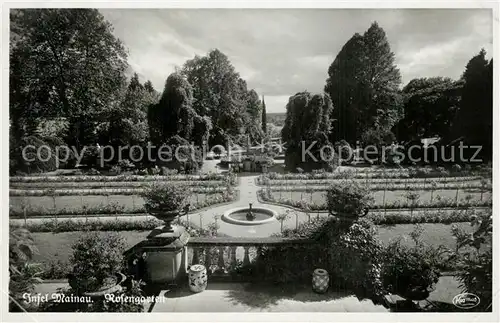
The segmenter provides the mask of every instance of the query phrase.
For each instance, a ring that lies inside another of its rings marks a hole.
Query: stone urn
[[[82,291],[82,296],[87,296],[93,298],[99,298],[111,293],[118,292],[122,290],[122,284],[126,281],[127,277],[122,273],[118,272],[113,276],[106,278],[103,283],[99,287],[94,290],[90,291]],[[78,286],[86,286],[85,282],[78,284],[75,277],[72,275],[68,275],[68,281],[69,285],[74,289],[78,289]],[[91,285],[91,282],[88,283]]]
[[[327,271],[319,268],[313,271],[312,285],[313,291],[317,293],[325,293],[327,290],[329,286],[329,275]]]
[[[207,270],[205,266],[198,264],[190,266],[188,273],[189,282],[189,286],[190,290],[194,293],[198,293],[203,291],[206,289],[207,285],[208,276],[207,275]]]

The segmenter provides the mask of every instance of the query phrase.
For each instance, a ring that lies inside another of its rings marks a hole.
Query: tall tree
[[[157,146],[164,144],[170,139],[177,136],[190,143],[194,142],[199,145],[207,138],[210,126],[209,121],[197,114],[193,107],[193,99],[192,88],[188,81],[181,75],[177,73],[173,73],[167,79],[164,90],[158,104],[150,105],[147,116],[149,125],[151,141]]]
[[[419,78],[411,80],[403,89],[402,93],[404,97],[404,116],[395,126],[393,131],[397,136],[399,141],[406,141],[432,137],[438,137],[442,138],[448,136],[454,119],[459,108],[463,81],[454,81],[450,78],[436,77],[429,78]]]
[[[265,135],[266,133],[267,135],[267,114],[265,102],[264,97],[263,95],[262,106],[262,129]]]
[[[147,80],[144,85],[144,88],[150,93],[152,93],[156,92],[151,81],[149,80]]]
[[[245,125],[247,104],[246,100],[247,94],[246,83],[240,77],[226,55],[216,49],[209,52],[206,56],[202,57],[197,56],[193,59],[186,62],[181,71],[193,88],[193,96],[194,98],[193,107],[200,116],[208,116],[211,120],[213,127],[210,138],[210,144],[226,144],[228,139],[233,139],[241,135],[245,130]]]
[[[41,118],[56,117],[67,117],[70,125],[68,144],[83,145],[95,140],[95,131],[96,121],[102,117],[102,113],[108,105],[115,101],[125,81],[124,72],[127,66],[126,60],[127,54],[120,40],[113,35],[112,27],[96,9],[22,9],[11,11],[11,22],[12,44],[10,54],[11,59],[10,78],[11,82],[10,97],[11,122],[18,128],[14,131],[18,136],[27,130],[25,126],[35,123]]]
[[[264,134],[260,124],[261,120],[262,110],[262,106],[261,102],[257,93],[253,89],[247,92],[246,101],[247,102],[246,109],[246,121],[245,132],[250,138],[251,142],[257,142],[261,140]]]
[[[379,129],[390,129],[399,118],[401,113],[401,96],[398,88],[401,81],[400,73],[395,64],[395,58],[384,31],[375,21],[371,26],[362,36],[356,33],[343,47],[329,68],[325,88],[325,92],[329,93],[335,108],[333,117],[335,124],[335,131],[333,135],[336,141],[343,139],[353,144],[362,138],[362,133],[370,128]]]
[[[328,94],[317,94],[313,95],[308,92],[300,92],[290,98],[286,108],[286,117],[285,124],[282,130],[282,140],[287,143],[287,148],[285,156],[285,160],[287,168],[294,170],[298,167],[305,169],[318,168],[322,168],[329,164],[329,158],[322,158],[320,151],[323,147],[331,145],[328,139],[331,132],[331,123],[330,118],[333,108],[331,100]],[[310,151],[310,154],[303,154],[304,150]],[[326,150],[325,157],[330,151]],[[311,149],[308,148],[312,145]]]
[[[106,137],[100,139],[103,143],[115,146],[130,146],[138,144],[144,144],[149,136],[147,116],[148,106],[158,102],[159,96],[156,91],[150,92],[140,83],[137,73],[133,74],[127,87],[123,92],[121,101],[118,103],[109,107],[108,112],[107,121],[100,126],[109,129],[101,133]]]
[[[486,52],[483,48],[479,54],[473,57],[468,63],[462,77],[464,83],[462,93],[462,99],[460,103],[460,108],[453,126],[452,133],[453,139],[463,137],[465,142],[469,145],[478,145],[482,146],[482,157],[490,161],[492,156],[493,118],[493,60],[488,61],[486,58]]]

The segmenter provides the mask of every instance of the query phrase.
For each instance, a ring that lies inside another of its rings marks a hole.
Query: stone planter
[[[112,276],[105,280],[102,286],[100,286],[97,290],[91,291],[84,291],[82,295],[94,298],[103,297],[104,295],[114,293],[122,290],[122,285],[127,278],[124,274],[120,273],[116,273],[115,276]],[[69,285],[73,288],[77,290],[77,281],[72,275],[68,280]]]
[[[325,293],[327,290],[329,286],[329,276],[327,271],[319,268],[313,271],[312,285],[313,291],[317,293]]]
[[[180,210],[165,211],[161,210],[148,210],[148,214],[149,213],[158,219],[164,222],[165,226],[164,224],[163,231],[165,232],[169,232],[173,230],[171,223],[171,222],[179,216],[181,212]]]
[[[205,266],[198,264],[190,266],[188,274],[189,280],[189,287],[192,292],[197,293],[201,292],[205,290],[207,286],[207,271],[205,267]]]

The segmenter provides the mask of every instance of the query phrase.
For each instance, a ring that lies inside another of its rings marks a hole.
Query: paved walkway
[[[317,294],[312,291],[310,286],[301,288],[293,292],[283,291],[268,285],[264,285],[260,287],[255,287],[247,283],[209,283],[207,289],[201,293],[193,294],[186,285],[177,290],[162,290],[159,294],[161,298],[154,306],[152,312],[317,312],[388,312],[389,310],[381,305],[374,305],[372,301],[368,300],[359,301],[355,296],[339,292],[329,292],[325,294]]]
[[[159,312],[273,312],[386,312],[390,310],[381,305],[376,305],[369,300],[358,300],[355,296],[337,291],[330,291],[325,294],[317,294],[312,291],[310,286],[299,287],[294,291],[284,291],[275,286],[264,284],[257,286],[247,283],[218,283],[209,281],[207,289],[200,293],[195,294],[189,291],[187,283],[177,289],[163,290],[154,296],[159,296],[155,304],[146,302],[144,311]],[[436,290],[431,293],[428,300],[451,305],[454,296],[461,293],[458,280],[452,276],[442,276],[436,286]],[[36,285],[34,294],[49,295],[56,293],[58,288],[67,288],[68,284],[63,280],[55,282],[48,282]]]
[[[220,220],[221,215],[226,211],[233,208],[244,207],[248,207],[250,202],[255,207],[271,208],[278,213],[290,212],[290,217],[283,222],[283,228],[294,228],[299,224],[308,220],[307,214],[303,212],[291,210],[290,208],[262,203],[258,202],[257,192],[262,188],[256,185],[256,180],[259,175],[252,174],[248,175],[243,173],[238,177],[239,181],[238,189],[239,191],[239,200],[232,203],[212,208],[191,214],[188,217],[190,222],[197,226],[206,227],[207,224],[215,221],[215,217],[219,218],[217,222],[220,227],[218,232],[227,236],[242,237],[267,237],[273,233],[279,233],[281,229],[281,223],[277,220],[262,225],[244,226],[230,224]],[[326,213],[311,213],[311,216],[326,216]]]

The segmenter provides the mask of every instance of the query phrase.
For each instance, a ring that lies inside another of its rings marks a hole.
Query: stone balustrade
[[[238,269],[243,269],[247,266],[266,248],[293,246],[315,243],[311,240],[272,237],[264,238],[250,238],[228,237],[191,237],[187,245],[188,249],[188,265],[199,264],[203,264],[207,269],[209,277],[214,278],[228,278],[226,277],[238,278]]]

